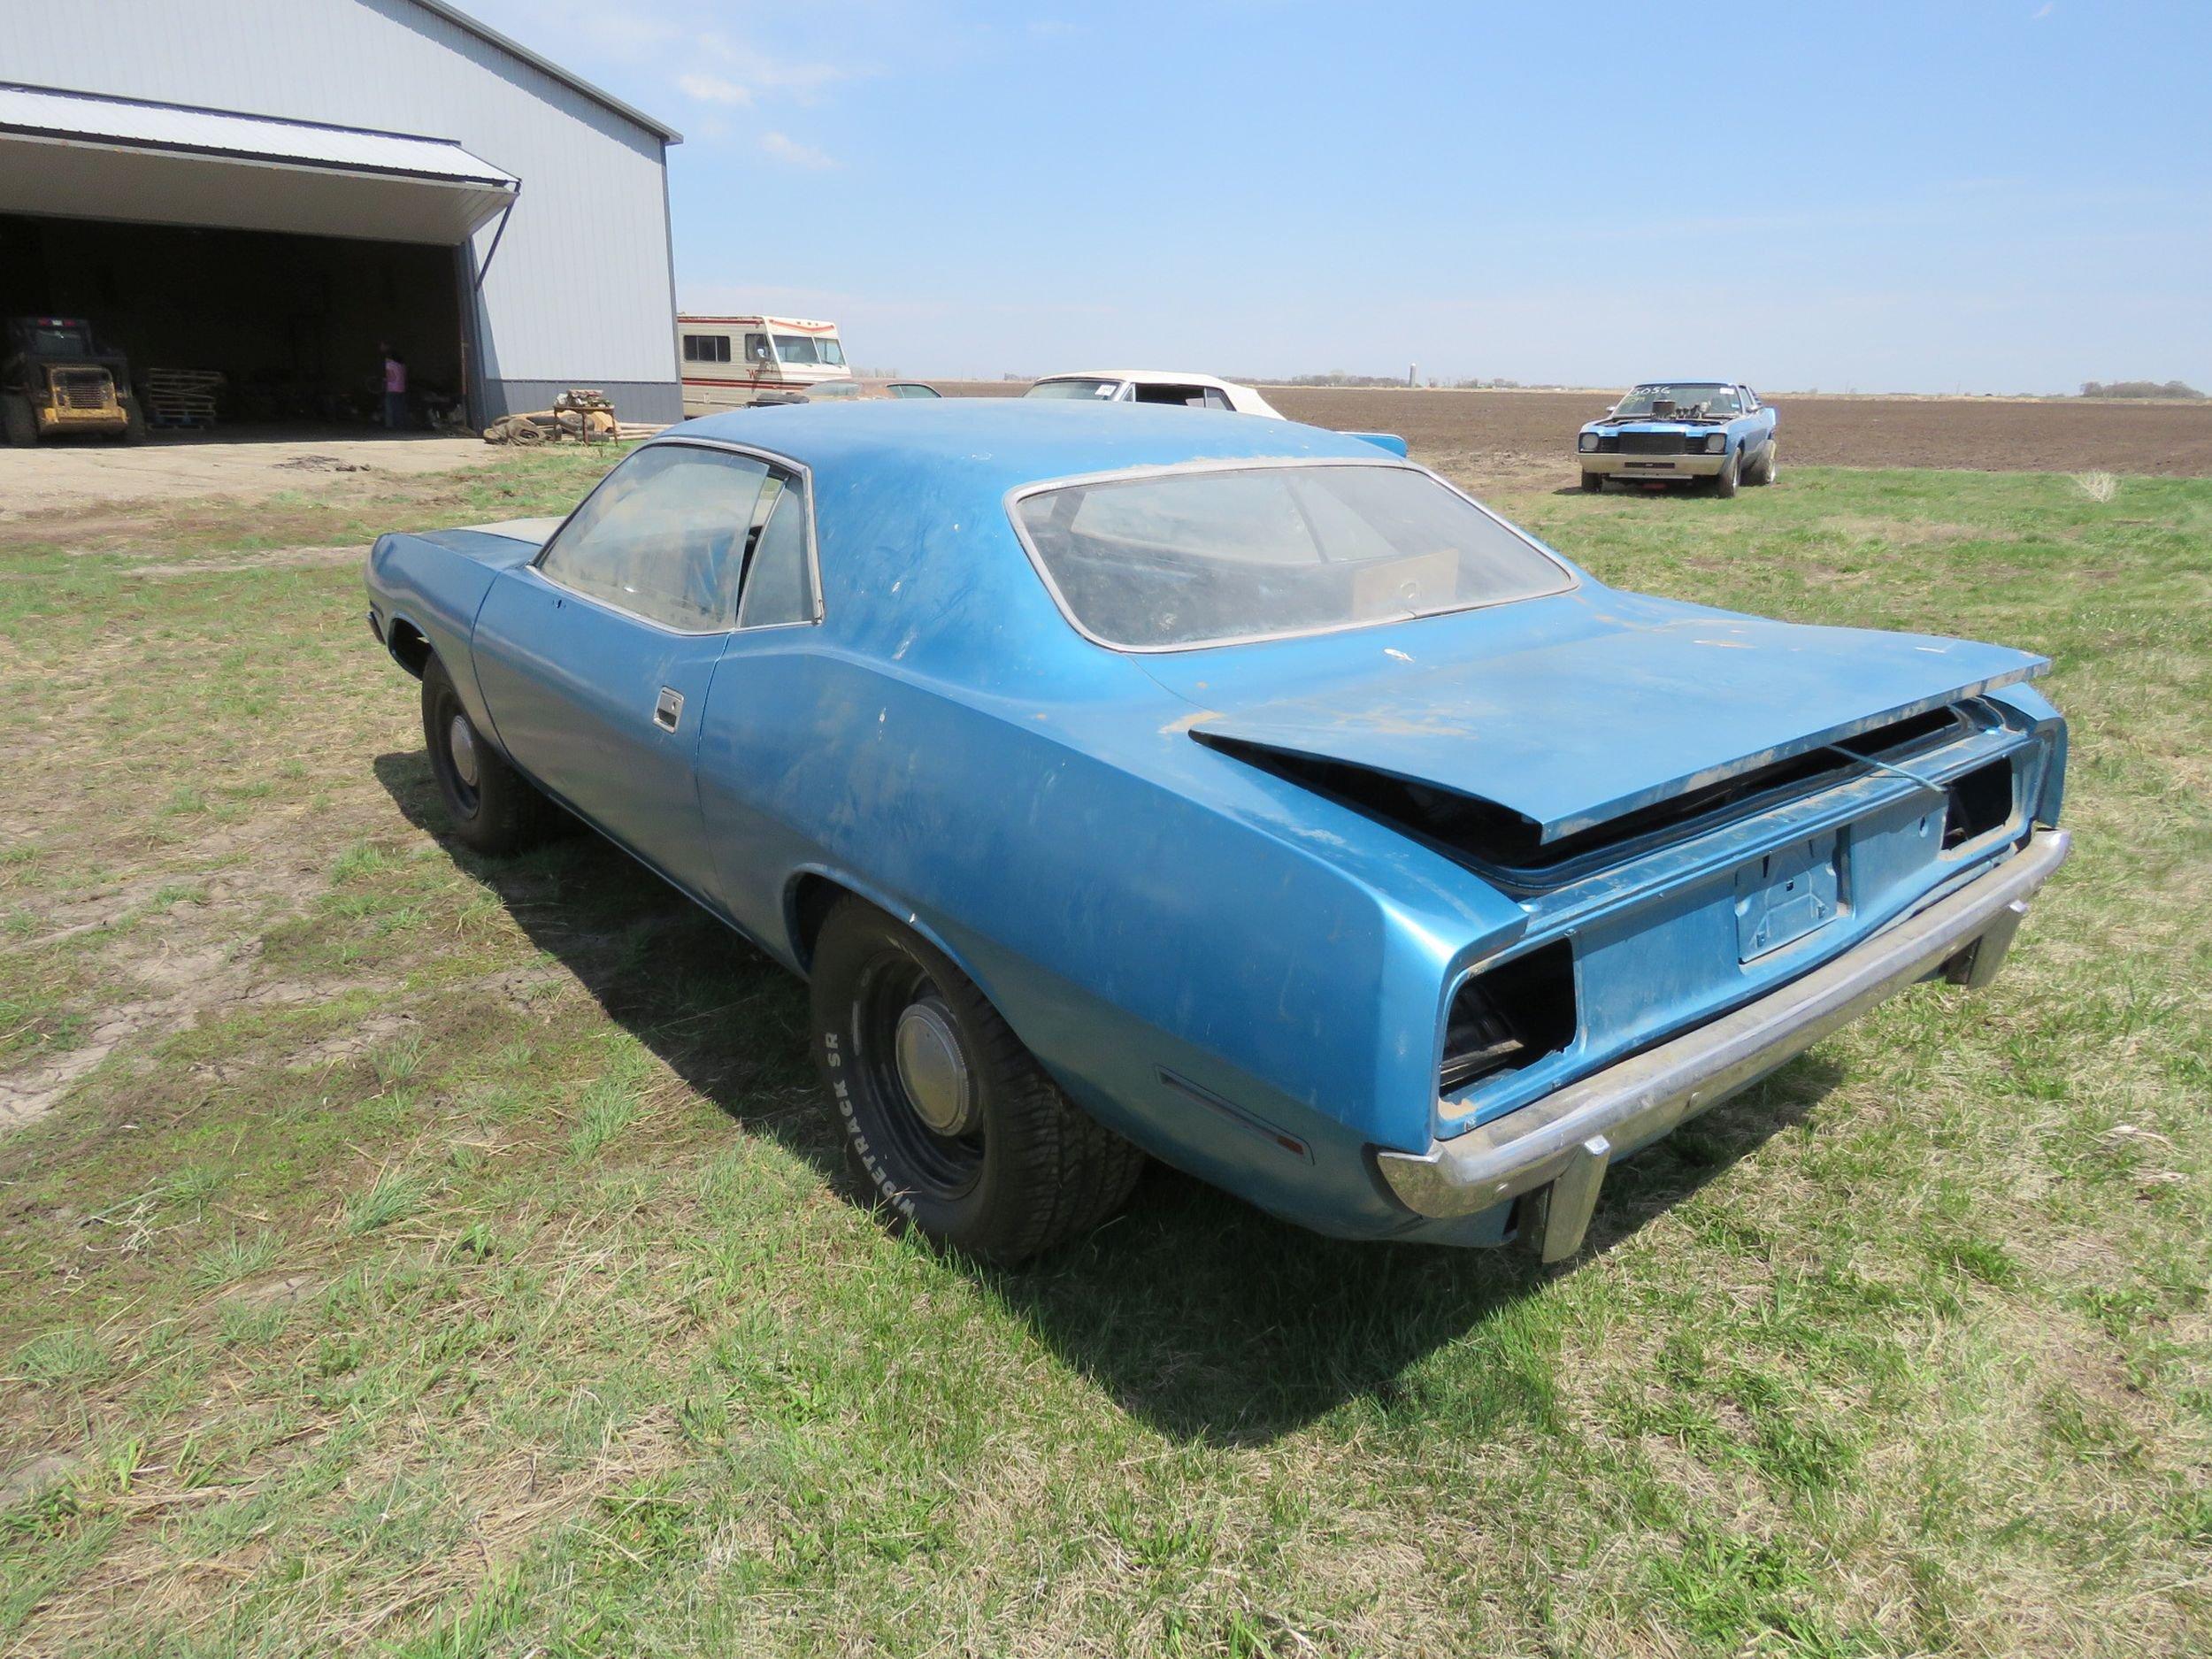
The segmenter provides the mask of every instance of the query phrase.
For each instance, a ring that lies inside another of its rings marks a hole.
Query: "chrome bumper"
[[[1519,1232],[1548,1262],[1562,1260],[1579,1248],[1608,1165],[1617,1152],[1632,1152],[1751,1083],[1886,998],[1939,969],[1956,982],[1979,987],[1995,976],[2035,891],[2067,857],[2071,840],[2063,830],[2036,831],[2024,849],[1968,885],[1879,932],[1835,959],[1745,1007],[1421,1153],[1379,1151],[1379,1169],[1397,1198],[1419,1215],[1443,1217],[1472,1213],[1528,1194]]]
[[[1686,454],[1676,456],[1624,455],[1617,452],[1585,452],[1578,450],[1576,458],[1582,471],[1622,480],[1643,479],[1658,481],[1716,476],[1722,469],[1726,454]]]

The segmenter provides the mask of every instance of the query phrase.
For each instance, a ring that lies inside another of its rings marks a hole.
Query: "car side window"
[[[1203,403],[1206,408],[1224,411],[1233,411],[1233,405],[1227,395],[1218,388],[1205,388],[1203,391]]]
[[[1207,388],[1198,386],[1159,384],[1139,384],[1134,387],[1133,401],[1142,403],[1205,407]]]
[[[616,468],[558,532],[539,557],[538,571],[551,581],[663,626],[686,632],[713,632],[733,626],[743,559],[772,468],[763,460],[691,445],[663,444],[644,448]]]
[[[757,364],[773,361],[766,333],[748,333],[745,336],[745,350],[747,361]]]
[[[757,504],[737,620],[740,629],[814,622],[818,613],[810,549],[809,514],[804,481],[779,469],[771,469]]]
[[[1762,405],[1755,391],[1747,386],[1740,388],[1743,396],[1747,412],[1756,412]]]

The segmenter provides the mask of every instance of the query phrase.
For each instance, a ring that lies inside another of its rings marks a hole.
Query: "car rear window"
[[[1100,642],[1127,649],[1170,649],[1362,626],[1529,598],[1571,588],[1571,572],[1510,526],[1421,469],[1408,466],[1312,464],[1168,472],[1044,488],[1018,499],[1018,526],[1070,620]]]

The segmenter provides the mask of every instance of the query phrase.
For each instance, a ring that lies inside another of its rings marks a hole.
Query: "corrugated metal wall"
[[[511,382],[520,407],[540,385],[605,387],[629,419],[680,418],[662,142],[655,134],[410,0],[79,0],[70,4],[9,6],[0,30],[0,80],[450,139],[522,180],[520,197],[483,284],[476,341],[493,414],[508,402],[496,382]],[[476,237],[478,260],[488,251],[495,221]]]

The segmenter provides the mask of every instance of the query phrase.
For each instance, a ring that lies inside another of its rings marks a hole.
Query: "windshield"
[[[1044,380],[1033,386],[1024,396],[1032,398],[1110,400],[1118,390],[1119,383],[1112,380],[1082,378]]]
[[[1574,585],[1571,573],[1517,532],[1425,472],[1407,466],[1311,464],[1169,473],[1048,488],[1021,498],[1016,509],[1020,526],[1067,613],[1087,634],[1120,649],[1162,649],[1329,630],[1455,611],[1562,591]]]
[[[35,356],[92,355],[93,349],[87,327],[81,324],[50,322],[33,323],[29,327],[29,352]]]
[[[777,357],[785,364],[843,366],[844,361],[840,342],[835,337],[821,337],[778,334],[773,337]]]
[[[1659,403],[1672,403],[1671,415],[1732,416],[1741,412],[1740,400],[1734,386],[1712,383],[1684,383],[1673,385],[1660,384],[1639,386],[1616,406],[1616,418],[1653,415]]]

